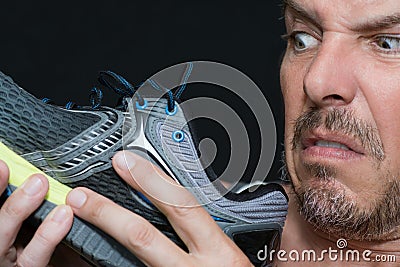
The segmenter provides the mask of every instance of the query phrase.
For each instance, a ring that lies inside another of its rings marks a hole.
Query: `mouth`
[[[328,158],[343,160],[347,160],[358,159],[365,156],[365,150],[363,146],[354,138],[338,133],[331,133],[319,131],[315,131],[304,134],[301,140],[302,148],[302,153],[304,157],[325,158],[330,159]]]

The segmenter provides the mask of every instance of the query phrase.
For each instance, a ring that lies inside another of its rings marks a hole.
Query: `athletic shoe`
[[[259,187],[255,192],[237,194],[225,191],[216,179],[210,167],[204,169],[199,160],[197,149],[197,143],[187,122],[184,113],[179,104],[179,97],[167,91],[166,98],[157,98],[143,97],[135,93],[137,88],[115,73],[109,71],[100,73],[99,81],[102,85],[113,89],[122,95],[120,110],[101,106],[101,90],[93,88],[91,98],[92,106],[77,107],[72,101],[64,108],[48,104],[48,98],[43,101],[37,99],[14,83],[12,79],[0,73],[0,140],[6,145],[0,147],[2,152],[1,157],[16,170],[24,165],[30,174],[36,170],[29,162],[49,176],[51,184],[48,198],[33,216],[37,223],[44,219],[54,206],[63,202],[68,191],[79,186],[87,187],[107,197],[122,206],[145,218],[182,248],[185,246],[164,216],[141,194],[130,188],[113,170],[110,159],[118,150],[127,149],[150,159],[183,186],[189,188],[227,235],[233,239],[255,265],[266,265],[270,263],[259,259],[257,255],[260,250],[277,248],[287,211],[287,196],[279,184],[269,184]],[[143,266],[141,262],[113,239],[93,226],[76,217],[72,228],[64,242],[96,266]],[[22,183],[15,175],[10,180],[10,189],[13,190]],[[147,80],[155,89],[158,83],[151,80]],[[14,151],[24,159],[12,154],[7,147]],[[180,96],[183,90],[178,90]]]

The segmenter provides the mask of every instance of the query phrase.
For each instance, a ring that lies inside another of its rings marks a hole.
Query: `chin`
[[[310,223],[316,228],[329,234],[342,238],[357,240],[378,240],[387,239],[392,236],[397,232],[397,227],[400,223],[400,201],[398,197],[400,193],[400,183],[397,178],[388,180],[388,177],[380,177],[382,186],[373,190],[369,191],[358,188],[357,191],[351,189],[344,181],[352,178],[338,170],[333,170],[324,165],[319,167],[326,170],[317,169],[318,173],[310,173],[308,167],[304,168],[306,172],[301,174],[294,183],[299,213]],[[382,182],[386,179],[387,183]]]

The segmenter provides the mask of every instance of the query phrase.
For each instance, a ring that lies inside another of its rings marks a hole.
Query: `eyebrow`
[[[303,17],[304,19],[309,21],[315,25],[319,28],[321,28],[320,24],[317,22],[317,18],[311,14],[305,9],[303,7],[293,0],[283,0],[283,10],[284,14],[285,12],[288,8],[292,10],[299,16]]]
[[[379,16],[375,18],[368,19],[364,22],[359,23],[351,27],[350,30],[363,33],[366,32],[373,32],[384,29],[388,29],[400,25],[400,13],[395,13],[390,15]],[[284,7],[283,5],[284,11],[288,8],[292,9],[298,15],[311,22],[321,28],[319,23],[317,21],[316,17],[311,14],[294,0],[283,0]]]
[[[395,14],[373,18],[352,27],[352,30],[358,32],[372,32],[377,31],[383,29],[387,29],[391,28],[400,24],[400,13],[395,13]]]

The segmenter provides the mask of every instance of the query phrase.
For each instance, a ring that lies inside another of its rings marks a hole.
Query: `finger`
[[[11,247],[14,242],[23,221],[35,210],[39,207],[43,200],[48,189],[48,181],[43,175],[35,174],[30,177],[13,193],[10,196],[3,205],[0,210],[0,255],[3,255]]]
[[[76,188],[69,193],[67,197],[67,204],[72,207],[75,214],[98,227],[113,237],[132,252],[145,263],[152,266],[185,266],[184,261],[187,259],[188,255],[178,247],[170,240],[143,218],[125,209],[106,198],[86,188]]]
[[[30,266],[34,267],[45,266],[48,264],[55,249],[71,228],[73,219],[73,213],[70,207],[65,205],[62,205],[55,208],[44,220],[35,233],[32,239],[24,249],[17,259],[18,266]]]
[[[221,244],[227,244],[233,247],[230,240],[221,230],[205,209],[200,206],[194,197],[189,191],[173,182],[172,179],[159,169],[148,161],[141,157],[129,152],[120,152],[114,156],[113,163],[118,173],[123,179],[137,190],[145,194],[154,204],[158,209],[164,213],[177,233],[187,246],[192,253],[197,253],[201,254],[218,251],[222,249]],[[196,229],[192,229],[195,225]]]
[[[0,257],[0,267],[15,267],[17,256],[17,252],[15,247],[11,247],[3,257]]]
[[[8,167],[5,163],[4,161],[0,160],[0,195],[4,192],[8,184],[9,171]]]

